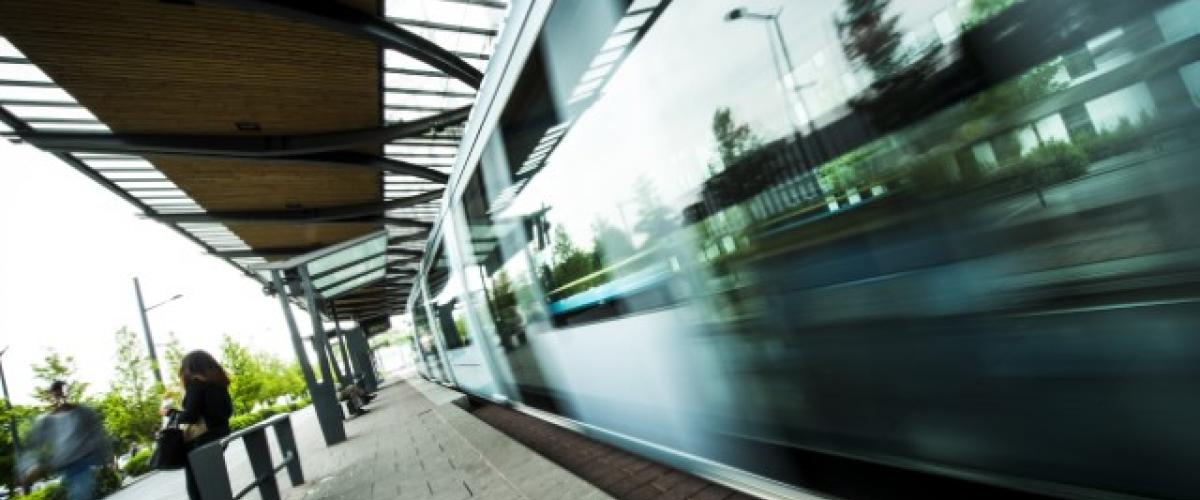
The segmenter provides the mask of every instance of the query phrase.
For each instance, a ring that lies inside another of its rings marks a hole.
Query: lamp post
[[[17,428],[16,419],[12,412],[12,406],[3,369],[2,358],[7,351],[9,347],[7,346],[0,350],[0,386],[3,390],[3,394],[9,417],[9,425],[14,458],[18,455],[21,447]],[[27,495],[29,493],[27,486],[23,491]]]
[[[810,85],[801,86],[795,82],[795,70],[788,47],[779,20],[783,8],[781,8],[770,14],[755,13],[742,6],[729,11],[724,17],[725,21],[730,22],[742,19],[769,21],[772,33],[779,45],[785,68],[780,68],[778,62],[774,60],[777,72],[782,72],[781,79],[786,87],[786,95],[790,103],[803,114],[808,126],[808,133],[812,136],[818,151],[815,159],[806,146],[802,152],[814,168],[825,160],[826,154],[814,120],[806,106],[801,92],[803,88]],[[800,134],[800,128],[796,123],[794,112],[788,114],[789,120],[794,128]],[[812,187],[818,195],[822,192],[819,183],[813,182]]]
[[[784,73],[781,77],[786,86],[789,99],[795,99],[796,105],[805,116],[811,133],[816,131],[815,125],[803,101],[802,96],[798,95],[801,87],[793,82],[795,70],[779,19],[782,9],[770,14],[754,13],[743,7],[739,7],[728,12],[725,16],[725,20],[730,22],[742,19],[750,19],[770,22],[773,33],[780,47],[785,68],[781,69],[777,66],[777,70]]]
[[[161,375],[156,351],[146,313],[151,310],[167,303],[181,298],[183,294],[178,294],[168,299],[149,307],[145,307],[138,278],[134,277],[133,279],[139,311],[153,372],[156,380],[161,387],[164,383]]]

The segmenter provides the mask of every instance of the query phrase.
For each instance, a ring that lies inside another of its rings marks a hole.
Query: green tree
[[[669,209],[659,198],[654,184],[647,177],[639,177],[634,183],[634,196],[637,207],[637,221],[634,225],[634,230],[647,236],[646,244],[651,243],[654,239],[668,234],[678,227]]]
[[[552,254],[553,266],[551,270],[552,290],[589,275],[595,270],[593,257],[591,253],[576,246],[565,229],[559,227],[554,231],[552,246]]]
[[[37,408],[29,406],[15,405],[10,409],[4,400],[0,398],[0,483],[11,490],[14,486],[12,473],[15,465],[15,452],[12,444],[10,426],[10,422],[16,422],[19,433],[23,434],[29,430],[32,422],[40,412]]]
[[[229,389],[234,408],[236,413],[245,413],[250,411],[263,399],[265,376],[260,362],[251,351],[228,335],[224,335],[221,345],[222,360],[231,382]]]
[[[761,142],[746,123],[739,124],[734,120],[731,110],[727,107],[720,107],[714,113],[711,126],[717,145],[717,151],[724,168],[729,168],[735,165],[740,159],[761,146]]]
[[[871,70],[877,78],[883,78],[895,72],[902,64],[900,53],[902,37],[896,28],[898,16],[886,13],[891,0],[845,0],[846,5],[844,15],[838,18],[836,24],[844,50],[850,60],[862,62],[864,66]]]
[[[34,378],[38,381],[34,397],[44,404],[48,405],[52,403],[52,399],[46,389],[55,381],[64,381],[67,385],[67,400],[71,402],[79,402],[83,400],[88,384],[77,379],[75,361],[73,356],[63,355],[51,348],[47,352],[41,363],[33,365]]]
[[[164,379],[167,389],[174,393],[182,393],[182,389],[177,375],[183,358],[186,353],[176,335],[172,331],[168,335],[168,341],[165,347],[163,354],[165,374],[166,379]]]
[[[116,334],[116,363],[111,387],[99,404],[106,428],[116,438],[122,449],[133,443],[150,442],[159,423],[158,409],[161,403],[162,387],[151,379],[152,364],[142,348],[137,333],[123,326]]]
[[[256,353],[255,357],[260,366],[260,371],[264,379],[261,386],[258,403],[264,403],[269,404],[274,403],[276,399],[284,397],[297,398],[302,397],[307,390],[302,373],[297,363],[288,363],[266,353]]]
[[[635,254],[635,247],[629,235],[618,227],[612,225],[602,218],[596,218],[592,224],[594,256],[597,268],[617,263]]]
[[[975,27],[1019,2],[1020,0],[973,0],[968,10],[967,18],[964,23],[964,28],[969,29]]]

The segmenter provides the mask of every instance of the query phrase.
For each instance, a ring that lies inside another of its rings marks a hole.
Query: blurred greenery
[[[142,448],[125,467],[125,476],[135,476],[147,472],[154,437],[161,420],[158,411],[165,393],[177,404],[182,399],[176,374],[185,350],[172,333],[164,353],[164,387],[154,380],[150,362],[137,333],[124,327],[115,332],[116,344],[112,382],[107,391],[97,396],[89,396],[85,391],[89,385],[77,379],[74,357],[51,350],[47,351],[42,361],[31,367],[39,388],[47,387],[54,379],[68,382],[68,400],[92,407],[101,415],[115,452],[121,454],[136,444]],[[222,342],[221,359],[231,378],[231,393],[236,415],[230,424],[250,425],[272,415],[297,409],[308,405],[307,389],[298,364],[286,362],[268,353],[254,351],[226,335]],[[27,433],[33,421],[48,408],[49,400],[43,390],[35,395],[42,404],[37,406],[16,405],[10,410],[0,404],[0,463],[0,483],[11,488],[13,483],[14,455],[8,423],[16,421],[21,435]],[[105,467],[97,497],[119,489],[121,478],[113,467]],[[26,498],[63,499],[61,488],[53,484]]]
[[[221,342],[221,360],[230,377],[231,383],[229,389],[234,405],[235,415],[247,413],[258,407],[263,407],[275,404],[281,399],[296,399],[303,396],[307,389],[298,364],[294,363],[289,364],[269,354],[261,352],[253,352],[247,347],[226,334]]]
[[[149,461],[154,452],[153,448],[147,447],[133,455],[124,467],[125,476],[133,477],[141,475],[150,471],[150,466]]]
[[[249,413],[234,416],[230,421],[230,430],[235,431],[240,430],[279,414],[289,413],[300,409],[311,404],[307,398],[303,398],[290,403],[274,405],[269,407],[261,408]]]
[[[121,488],[121,478],[118,472],[113,468],[109,466],[98,468],[95,486],[93,492],[95,498],[102,498],[111,494]],[[65,488],[60,484],[54,483],[32,492],[30,495],[19,497],[24,500],[67,500]]]
[[[89,384],[78,379],[76,375],[75,357],[68,355],[64,356],[53,349],[48,349],[47,353],[40,364],[36,364],[31,367],[34,374],[36,391],[34,397],[40,402],[47,406],[52,403],[52,399],[47,390],[51,384],[56,381],[66,382],[67,400],[71,402],[82,402]]]
[[[163,390],[160,385],[152,380],[151,364],[142,347],[138,334],[127,328],[123,327],[115,333],[117,350],[112,382],[109,390],[97,401],[91,402],[104,418],[104,425],[114,439],[114,451],[121,454],[134,444],[151,442],[161,420],[158,412]]]

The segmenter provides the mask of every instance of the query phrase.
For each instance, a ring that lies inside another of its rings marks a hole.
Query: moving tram
[[[435,228],[410,303],[421,375],[747,491],[769,496],[793,496],[811,479],[794,454],[814,452],[1066,498],[1194,498],[1200,486],[1194,467],[1200,460],[1200,249],[1200,0],[985,0],[601,0],[581,2],[515,1],[465,136],[442,216]]]

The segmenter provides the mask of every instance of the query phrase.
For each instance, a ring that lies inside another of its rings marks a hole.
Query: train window
[[[436,327],[440,331],[447,351],[469,346],[472,342],[472,337],[467,325],[465,307],[462,302],[462,294],[458,275],[451,265],[444,244],[438,246],[431,266],[427,274],[430,296],[429,305],[435,317]]]
[[[536,369],[520,372],[540,333],[580,325],[578,340],[637,329],[717,351],[721,362],[706,366],[749,395],[724,408],[718,399],[696,405],[739,424],[732,434],[864,457],[893,457],[1160,497],[1186,497],[1190,489],[1153,484],[1119,457],[1127,449],[1179,449],[1197,433],[1140,411],[1191,397],[1178,377],[1194,371],[1194,356],[1185,356],[1197,320],[1194,305],[1200,178],[1193,167],[1200,120],[1200,0],[1090,1],[922,0],[790,2],[774,5],[734,0],[630,2],[556,2],[462,199],[466,291],[447,293],[437,272],[430,275],[431,305],[450,311],[435,321],[454,323],[455,297],[466,297],[495,328],[521,388],[538,386]],[[1094,380],[1136,381],[1154,389],[1114,393]],[[1135,415],[1129,427],[1095,439],[1095,429],[1112,429],[1112,415]],[[1161,476],[1186,477],[1184,464]],[[652,319],[698,318],[696,325]],[[1029,457],[1054,457],[1030,466]]]
[[[465,295],[472,298],[471,303],[481,321],[488,323],[489,332],[505,359],[506,372],[515,383],[519,398],[526,404],[552,412],[556,407],[548,391],[543,369],[533,354],[530,334],[549,331],[548,311],[535,261],[536,255],[548,240],[544,225],[537,217],[501,216],[495,209],[497,202],[513,192],[511,172],[506,163],[503,144],[496,140],[490,140],[484,150],[483,160],[467,181],[461,201],[463,226],[460,239],[464,250],[463,272],[467,289]]]
[[[665,345],[713,349],[720,361],[704,366],[747,395],[731,404],[715,398],[696,405],[737,423],[729,434],[870,458],[887,457],[1156,497],[1187,497],[1187,484],[1152,480],[1121,458],[1124,449],[1163,449],[1190,459],[1196,433],[1169,403],[1192,397],[1181,377],[1194,371],[1195,302],[1200,176],[1193,167],[1200,122],[1200,0],[1090,1],[925,0],[786,2],[782,5],[730,0],[639,2],[556,2],[461,201],[470,238],[464,296],[492,320],[514,370],[546,331],[558,328],[582,340],[635,331]],[[1187,477],[1182,458],[1157,477]],[[1139,387],[1115,396],[1105,380]],[[431,300],[454,312],[439,290]],[[536,370],[517,381],[535,387]]]
[[[1195,93],[1195,72],[1183,67],[1154,67],[1170,80],[1162,93],[1147,81],[1142,55],[1188,49],[1171,46],[1185,29],[1148,5],[1096,8],[1085,21],[1072,26],[1039,2],[902,0],[887,2],[815,2],[809,8],[759,12],[729,0],[690,1],[685,12],[667,1],[634,16],[619,1],[556,6],[502,116],[498,135],[507,169],[506,189],[481,204],[492,219],[522,220],[531,268],[554,324],[571,325],[671,306],[724,287],[727,265],[762,256],[761,236],[785,234],[816,241],[849,227],[867,225],[867,206],[902,204],[901,199],[942,199],[1016,188],[1032,175],[1051,183],[1077,178],[1089,169],[1078,160],[1116,154],[1135,143],[1120,138],[1145,135],[1165,125],[1160,114]],[[1059,32],[1060,38],[1038,45],[997,35],[1016,28]],[[580,31],[555,28],[580,16],[596,20]],[[1191,1],[1172,4],[1171,9],[1191,9]],[[748,239],[746,247],[724,242]],[[981,69],[972,59],[995,64]]]
[[[433,336],[433,331],[430,326],[429,317],[425,309],[424,296],[418,295],[413,303],[414,342],[425,368],[430,372],[426,374],[432,378],[445,380],[443,369],[436,342]]]

